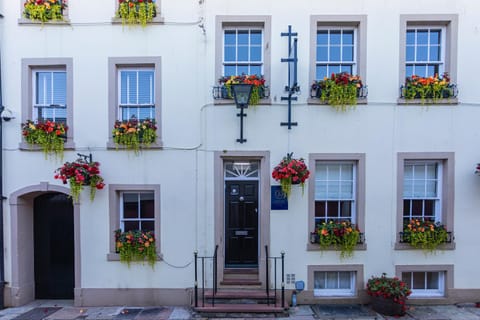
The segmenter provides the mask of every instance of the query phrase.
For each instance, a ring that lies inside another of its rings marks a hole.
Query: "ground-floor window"
[[[314,296],[351,296],[355,295],[355,272],[351,271],[318,271],[314,273]]]
[[[411,297],[420,297],[445,296],[445,272],[425,272],[402,272],[402,280],[406,282],[412,291]]]

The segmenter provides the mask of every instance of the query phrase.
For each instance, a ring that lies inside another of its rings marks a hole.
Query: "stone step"
[[[285,313],[286,309],[277,304],[277,306],[273,305],[261,304],[216,304],[214,305],[210,304],[206,304],[202,306],[194,307],[194,311],[202,313],[239,313],[244,314],[253,313],[272,314]]]

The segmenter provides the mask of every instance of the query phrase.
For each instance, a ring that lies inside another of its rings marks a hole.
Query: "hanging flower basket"
[[[24,17],[33,21],[37,21],[43,23],[51,21],[63,21],[63,10],[67,7],[66,0],[26,0],[24,3],[24,8],[23,15]]]
[[[139,121],[135,119],[132,119],[128,121],[116,121],[112,133],[114,143],[118,146],[125,146],[127,149],[132,150],[137,154],[142,146],[148,148],[152,144],[156,142],[157,136],[156,132],[157,128],[154,120],[147,119],[143,121]]]
[[[140,25],[144,28],[148,23],[152,22],[154,17],[156,17],[156,7],[155,0],[119,0],[119,5],[117,13],[117,17],[121,19],[123,24],[134,25]]]
[[[288,198],[291,192],[291,186],[294,184],[301,184],[303,193],[305,181],[309,178],[310,173],[307,167],[302,158],[298,159],[292,159],[293,152],[284,157],[282,160],[274,169],[272,172],[272,178],[280,182],[281,187],[283,191]]]
[[[93,201],[97,190],[103,189],[105,185],[104,180],[100,175],[99,166],[101,165],[97,162],[91,162],[87,163],[84,159],[78,159],[74,162],[67,162],[61,167],[56,170],[55,179],[61,179],[64,184],[70,183],[71,196],[75,202],[78,202],[80,194],[84,186],[90,186],[90,200]]]
[[[152,268],[157,258],[156,250],[154,233],[149,231],[144,232],[139,230],[124,232],[120,229],[114,231],[115,233],[116,250],[120,255],[120,261],[125,263],[130,266],[130,263],[135,262],[147,262]]]
[[[58,123],[50,121],[35,123],[28,119],[27,122],[22,124],[22,134],[26,142],[32,146],[37,145],[41,147],[45,154],[45,157],[52,153],[59,156],[63,160],[64,145],[66,138],[66,134],[68,127],[62,123]]]

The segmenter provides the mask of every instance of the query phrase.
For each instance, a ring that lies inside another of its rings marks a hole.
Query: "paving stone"
[[[164,307],[153,307],[151,308],[144,308],[140,313],[135,319],[136,320],[164,320],[168,319],[171,314],[173,310],[172,308]]]
[[[143,309],[139,308],[123,308],[120,312],[120,313],[114,316],[113,319],[116,320],[128,320],[135,319],[137,316]]]
[[[97,308],[89,308],[88,307],[86,320],[109,320],[113,319],[116,315],[120,313],[123,308],[124,307],[99,307]]]
[[[58,307],[38,307],[30,310],[24,313],[19,315],[12,319],[19,320],[41,320],[56,312],[62,308]]]
[[[44,320],[54,320],[58,319],[67,320],[75,319],[84,318],[86,317],[85,313],[85,309],[83,308],[64,307],[55,313],[45,318]]]
[[[309,305],[301,305],[299,306],[290,308],[289,311],[290,317],[295,316],[309,316],[314,315],[314,313],[312,309],[311,309]]]
[[[190,309],[186,307],[175,307],[172,312],[169,318],[167,319],[172,320],[182,320],[191,319],[192,317]]]
[[[368,308],[361,305],[354,305],[350,304],[348,305],[315,305],[311,306],[311,307],[318,319],[363,319],[368,320],[372,319],[374,320],[378,318],[378,314]]]

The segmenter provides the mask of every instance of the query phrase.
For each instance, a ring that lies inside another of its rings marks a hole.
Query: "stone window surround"
[[[109,252],[107,255],[107,261],[119,261],[120,257],[118,253],[116,253],[115,246],[114,231],[120,228],[120,192],[154,192],[154,214],[155,222],[154,233],[156,242],[157,256],[157,260],[162,260],[161,247],[161,226],[160,219],[161,221],[160,207],[160,185],[156,184],[109,184],[108,188],[109,190]]]
[[[355,27],[357,30],[356,57],[357,73],[361,78],[364,85],[367,83],[366,75],[367,37],[367,15],[312,15],[310,18],[310,64],[309,75],[308,92],[310,92],[310,85],[315,81],[316,67],[316,38],[318,26],[329,27]],[[315,99],[308,97],[308,104],[326,104],[316,99]],[[362,98],[357,101],[358,104],[366,104],[368,99]]]
[[[113,128],[116,120],[118,120],[119,107],[118,98],[118,69],[124,67],[153,67],[155,72],[155,118],[157,129],[157,141],[149,146],[149,149],[162,147],[162,139],[161,134],[162,130],[161,111],[162,107],[161,102],[162,97],[161,90],[161,57],[108,57],[108,117],[109,133]],[[126,146],[119,146],[114,143],[110,134],[107,144],[107,149],[124,149]]]
[[[437,26],[446,27],[446,42],[444,62],[444,70],[449,73],[452,85],[457,83],[458,29],[458,14],[402,14],[400,17],[399,53],[399,88],[405,84],[406,44],[406,31],[409,26]],[[422,102],[418,99],[408,100],[399,98],[397,101],[398,104],[421,104]],[[435,103],[437,104],[458,104],[458,98],[451,98],[449,99],[441,99]]]
[[[442,193],[441,197],[442,201],[442,214],[442,223],[446,225],[448,231],[454,232],[454,190],[455,186],[454,181],[454,152],[402,152],[397,154],[397,221],[395,250],[422,250],[413,248],[407,243],[400,243],[400,235],[399,233],[403,231],[403,188],[404,166],[405,161],[412,160],[433,160],[442,161],[443,178],[442,185]],[[440,246],[441,250],[451,250],[455,249],[455,244],[452,239],[452,243],[447,243]]]
[[[445,265],[435,265],[429,264],[431,265],[395,265],[395,274],[400,280],[402,277],[402,272],[445,272],[445,279],[444,277],[445,283],[445,295],[442,297],[409,297],[409,300],[419,300],[426,299],[431,301],[433,299],[444,299],[448,298],[450,289],[454,288],[454,265],[447,264]]]
[[[73,111],[74,107],[73,98],[73,58],[23,58],[21,62],[22,66],[21,86],[22,90],[21,96],[22,116],[22,123],[33,119],[33,113],[32,106],[34,85],[33,82],[33,72],[37,69],[64,69],[66,73],[66,94],[67,116],[67,124],[68,128],[67,135],[67,139],[64,145],[65,149],[75,149],[74,138],[74,130]],[[31,146],[22,138],[19,147],[22,150],[41,150],[41,146]]]
[[[314,292],[314,272],[319,271],[353,271],[356,273],[355,286],[355,294],[352,296],[340,296],[336,297],[320,296],[314,296],[313,299],[331,299],[333,298],[350,300],[348,299],[358,299],[365,286],[364,281],[364,266],[361,264],[347,264],[343,265],[307,265],[307,290]]]
[[[309,199],[308,208],[308,217],[307,248],[308,251],[316,251],[321,250],[320,245],[310,243],[309,234],[314,231],[315,227],[314,216],[315,218],[315,169],[317,161],[355,161],[357,169],[356,186],[356,223],[361,233],[365,232],[365,187],[366,182],[365,177],[365,154],[361,153],[315,153],[309,155],[309,161],[308,166],[310,169],[310,176],[308,180],[308,195]],[[356,246],[355,250],[366,250],[366,243]],[[335,250],[333,247],[331,250]]]
[[[223,31],[225,26],[229,26],[233,27],[238,26],[259,26],[263,28],[263,75],[267,86],[271,86],[271,16],[249,15],[235,15],[229,16],[225,15],[216,16],[215,43],[215,76],[214,85],[218,85],[218,80],[223,76]],[[213,104],[233,104],[234,102],[230,99],[216,99]],[[260,99],[260,104],[271,104],[271,98]]]

